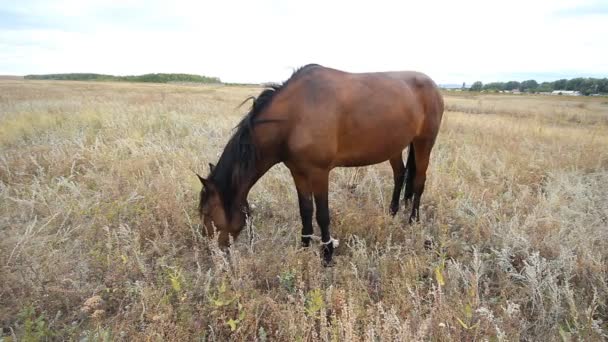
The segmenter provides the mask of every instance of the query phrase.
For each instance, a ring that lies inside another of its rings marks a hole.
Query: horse
[[[393,216],[398,212],[401,190],[405,183],[404,202],[413,200],[409,222],[419,221],[419,207],[425,184],[430,155],[439,130],[444,108],[443,99],[434,81],[423,73],[411,71],[363,73],[350,73],[314,64],[309,64],[297,70],[284,83],[267,86],[254,100],[250,110],[236,127],[216,165],[210,164],[210,172],[206,179],[197,174],[202,184],[200,195],[199,212],[204,234],[211,235],[216,233],[219,245],[226,248],[230,243],[230,236],[235,240],[245,225],[249,209],[247,197],[252,186],[274,165],[282,163],[289,169],[295,183],[302,226],[301,245],[308,248],[313,236],[313,198],[316,211],[316,219],[321,231],[321,257],[324,265],[330,265],[337,242],[330,234],[330,218],[328,204],[328,181],[330,171],[336,167],[358,167],[389,161],[393,171],[394,187],[389,211]],[[405,147],[409,147],[405,166],[402,158]]]

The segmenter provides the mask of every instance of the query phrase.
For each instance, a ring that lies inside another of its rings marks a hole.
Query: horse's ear
[[[196,174],[197,176],[203,186],[207,186],[206,185],[208,182],[208,180],[204,178],[197,173]]]
[[[198,173],[197,176],[205,189],[212,192],[216,191],[216,188],[212,181],[208,179],[201,177]]]
[[[211,173],[212,173],[215,168],[215,165],[211,163],[209,163],[210,174]]]

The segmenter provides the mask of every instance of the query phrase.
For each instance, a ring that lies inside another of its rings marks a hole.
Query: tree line
[[[88,73],[68,73],[64,74],[27,75],[23,78],[34,80],[67,80],[90,81],[115,81],[160,83],[181,82],[204,83],[221,83],[220,79],[216,77],[211,77],[191,74],[157,73],[132,76],[118,76],[102,74]]]
[[[472,91],[479,91],[483,90],[490,91],[507,91],[518,90],[522,92],[536,93],[537,92],[550,92],[556,90],[565,90],[580,91],[583,95],[598,94],[596,93],[604,94],[608,93],[608,78],[574,78],[572,79],[561,79],[556,81],[539,83],[535,80],[528,80],[521,82],[516,81],[502,82],[493,82],[485,84],[479,81],[473,83],[469,90]]]

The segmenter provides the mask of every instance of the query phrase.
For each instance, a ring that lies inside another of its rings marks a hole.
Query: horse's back
[[[443,99],[435,82],[427,75],[421,72],[415,71],[393,71],[390,72],[366,73],[353,75],[360,75],[364,82],[372,76],[385,77],[396,81],[394,83],[402,83],[407,90],[404,90],[402,96],[413,103],[410,104],[419,104],[424,107],[423,109],[425,116],[441,116],[443,112]],[[414,98],[407,98],[413,94]],[[396,87],[401,89],[401,87]]]
[[[311,88],[316,88],[319,84],[323,84],[322,94],[328,102],[343,102],[348,107],[365,103],[376,106],[377,110],[382,109],[381,101],[390,105],[401,104],[409,108],[402,110],[405,115],[412,109],[421,111],[427,119],[436,119],[440,122],[444,107],[443,99],[435,82],[426,74],[416,71],[398,71],[363,73],[351,73],[316,65],[309,70],[311,82],[315,82]],[[382,101],[374,100],[375,99],[382,99]],[[341,92],[335,89],[342,89]]]
[[[415,137],[422,136],[435,139],[443,110],[443,102],[434,82],[425,74],[411,71],[367,73],[349,73],[319,66],[307,68],[298,81],[293,83],[281,102],[284,110],[288,112],[292,123],[289,135],[289,150],[294,159],[311,161],[323,167],[369,165],[384,161],[400,153]]]

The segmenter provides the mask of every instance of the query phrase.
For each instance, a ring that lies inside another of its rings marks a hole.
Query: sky
[[[608,0],[528,0],[388,1],[384,0],[356,1],[307,0],[303,1],[255,0],[201,0],[185,1],[127,0],[113,1],[89,0],[0,0],[0,75],[85,72],[125,75],[152,73],[188,73],[219,77],[225,82],[278,82],[288,78],[295,68],[310,63],[355,72],[401,70],[417,70],[427,73],[438,83],[483,82],[534,79],[542,81],[576,77],[608,77]]]

